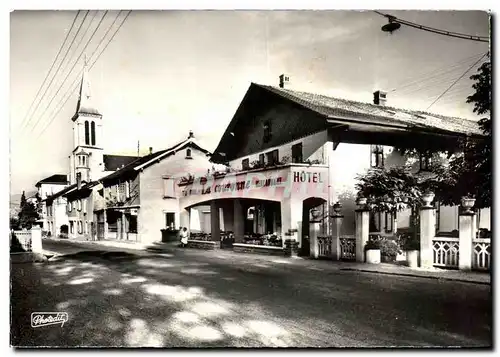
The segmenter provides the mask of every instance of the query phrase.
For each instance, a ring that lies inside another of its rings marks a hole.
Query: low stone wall
[[[240,243],[233,243],[233,252],[248,253],[262,254],[284,256],[284,251],[282,247],[265,246],[261,245],[255,245]]]
[[[219,249],[220,247],[220,242],[211,241],[193,240],[188,240],[187,248],[192,248],[210,250]]]

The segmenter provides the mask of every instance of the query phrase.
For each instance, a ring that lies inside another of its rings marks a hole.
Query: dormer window
[[[192,159],[191,150],[192,149],[188,148],[186,150],[186,159]]]
[[[372,145],[371,148],[371,167],[377,168],[381,168],[384,167],[384,159],[383,146],[379,145]]]
[[[88,163],[87,156],[82,154],[83,155],[77,155],[77,160],[79,168],[80,167],[88,167]]]

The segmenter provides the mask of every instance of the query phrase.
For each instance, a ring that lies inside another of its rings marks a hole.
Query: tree
[[[39,219],[39,215],[36,206],[32,203],[27,201],[24,190],[21,197],[20,208],[20,212],[18,213],[19,223],[20,227],[30,229],[35,222]]]

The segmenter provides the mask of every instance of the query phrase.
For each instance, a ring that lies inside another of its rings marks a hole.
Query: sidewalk
[[[181,248],[186,254],[203,257],[212,257],[227,260],[239,264],[270,264],[283,264],[295,266],[300,266],[307,269],[319,271],[356,271],[360,272],[412,277],[454,281],[490,285],[491,283],[491,272],[464,271],[434,268],[430,269],[416,268],[412,268],[405,266],[386,263],[374,264],[335,261],[323,259],[318,260],[302,257],[295,257],[291,258],[259,254],[243,253],[236,253],[231,250],[225,249],[211,250],[191,249]],[[152,251],[165,252],[179,249],[177,243],[160,243],[160,242],[148,244],[133,242],[105,241],[74,241],[66,239],[56,239],[50,238],[51,241],[69,243],[82,246],[90,245],[94,247],[103,246],[113,248],[130,249],[140,251]],[[54,254],[55,253],[46,251],[48,253]]]

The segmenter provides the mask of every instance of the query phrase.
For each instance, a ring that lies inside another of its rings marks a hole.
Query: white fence
[[[459,257],[460,247],[458,238],[448,237],[433,237],[433,265],[439,267],[459,268]],[[477,238],[473,240],[472,259],[472,268],[479,270],[489,270],[491,265],[491,238]]]
[[[318,256],[321,257],[331,257],[331,253],[332,237],[330,236],[318,236]]]
[[[32,252],[32,236],[31,231],[11,231],[11,234],[16,237],[18,241],[26,252]]]
[[[472,265],[474,269],[483,270],[489,270],[491,263],[491,240],[488,238],[477,238],[473,240],[473,250]]]
[[[341,237],[340,240],[340,259],[345,260],[355,260],[356,258],[356,241],[355,237]]]

